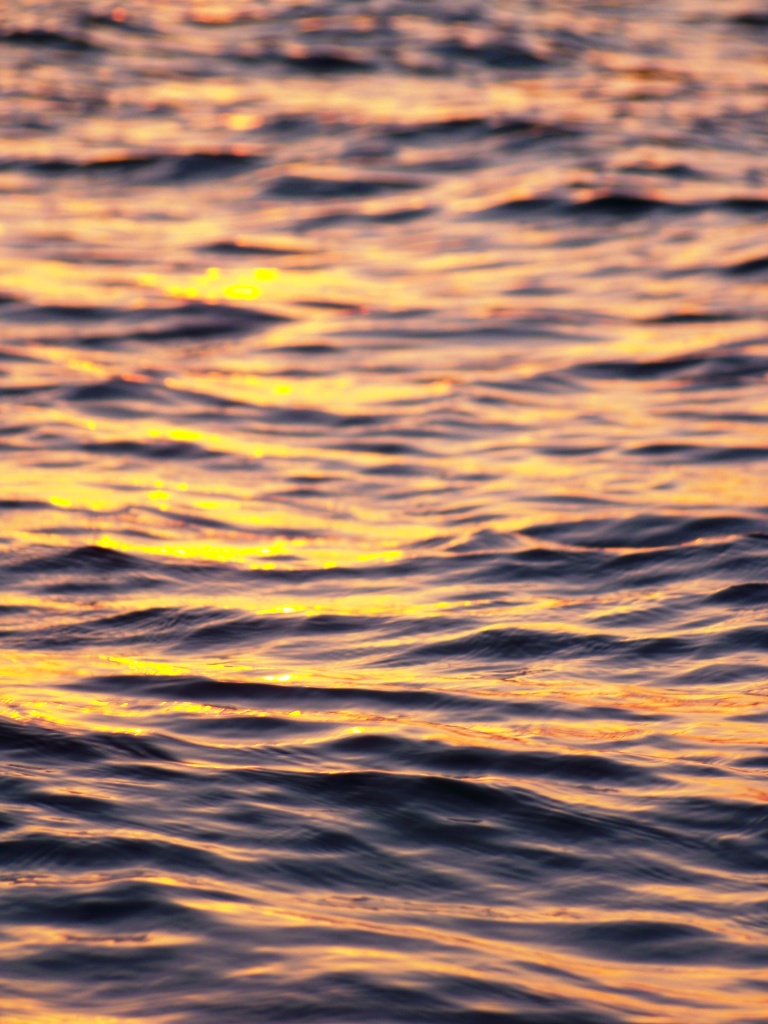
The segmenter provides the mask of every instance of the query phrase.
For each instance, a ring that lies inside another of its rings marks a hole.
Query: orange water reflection
[[[321,977],[356,973],[415,991],[464,984],[470,1014],[510,1013],[505,984],[653,1024],[761,1019],[768,971],[759,961],[763,875],[737,858],[753,841],[766,800],[763,560],[768,406],[765,385],[765,166],[758,129],[768,77],[758,35],[686,2],[640,17],[627,6],[491,5],[472,22],[429,14],[308,13],[291,3],[137,3],[64,25],[64,45],[21,38],[4,68],[7,158],[0,169],[3,467],[0,604],[0,724],[8,727],[8,776],[22,794],[8,830],[34,853],[0,880],[8,897],[48,901],[36,924],[12,919],[0,937],[2,960],[55,965],[64,950],[84,963],[106,949],[153,950],[198,967],[244,936],[265,955],[228,964],[221,977],[233,987],[254,979],[312,992]],[[480,857],[469,841],[447,866],[439,836],[365,834],[366,798],[300,800],[289,782],[341,783],[346,776],[377,779],[382,797],[415,783],[469,782],[492,801],[449,814],[424,801],[442,829],[504,831],[490,803],[511,795],[542,813],[624,825],[625,846],[556,831],[536,839],[533,813],[506,833],[489,866],[511,863],[514,844],[530,845],[529,877],[490,873],[476,900],[449,884]],[[694,966],[632,958],[618,940],[601,952],[577,929],[629,922],[700,930],[725,945]],[[139,883],[196,917],[194,926],[50,923],[69,899],[105,901],[114,884]],[[3,981],[3,1020],[13,1024],[76,1024],[74,980],[49,977],[34,994],[27,979]],[[397,862],[386,886],[335,878],[338,835],[361,844],[354,863]],[[328,830],[310,882],[268,872],[320,825]],[[216,815],[228,798],[287,815],[273,828]],[[186,1004],[178,1012],[87,1013],[93,1022],[173,1024]],[[483,18],[528,49],[529,63],[508,66]],[[435,868],[443,888],[399,887],[400,871]],[[68,771],[42,757],[47,740],[72,744]],[[120,840],[155,852],[112,863]],[[657,542],[643,533],[652,518],[678,525]],[[63,867],[36,835],[68,841]],[[37,5],[22,3],[19,32],[29,31]],[[556,531],[587,520],[586,538]],[[106,848],[100,869],[78,859]],[[237,873],[261,857],[262,878]],[[319,79],[311,60],[338,65]],[[381,35],[383,64],[367,68]],[[231,869],[207,872],[205,854]]]

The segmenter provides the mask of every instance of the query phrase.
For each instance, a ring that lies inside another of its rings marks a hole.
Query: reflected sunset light
[[[0,28],[0,373],[3,486],[0,490],[0,888],[0,1017],[5,1024],[345,1024],[682,1024],[757,1024],[765,1019],[768,953],[765,931],[768,654],[768,456],[766,20],[753,4],[673,0],[642,5],[523,0],[410,6],[398,0],[131,0],[120,5],[23,0],[3,11]]]

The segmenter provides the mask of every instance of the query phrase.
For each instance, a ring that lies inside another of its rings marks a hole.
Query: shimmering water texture
[[[768,1022],[768,628],[768,330],[768,13],[744,0],[444,2],[259,0],[31,3],[0,4],[1,377],[0,744],[0,1016],[5,1024],[758,1024]]]

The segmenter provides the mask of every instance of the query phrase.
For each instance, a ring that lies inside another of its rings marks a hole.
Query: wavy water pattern
[[[658,0],[649,4],[382,0],[129,0],[24,1],[0,6],[0,455],[0,752],[0,1016],[6,1024],[299,1024],[765,1024],[768,995],[768,637],[767,24],[764,10],[723,0]]]

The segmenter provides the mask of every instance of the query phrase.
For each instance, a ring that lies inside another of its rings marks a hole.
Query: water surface
[[[768,350],[765,297],[768,274],[768,20],[763,9],[724,0],[660,0],[646,4],[368,0],[70,3],[36,0],[1,7],[0,446],[1,836],[0,1006],[6,1024],[247,1024],[681,1024],[765,1024],[768,1000],[766,724],[768,720]]]

